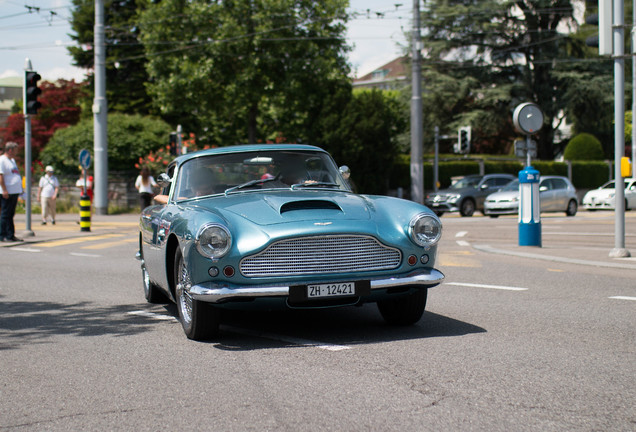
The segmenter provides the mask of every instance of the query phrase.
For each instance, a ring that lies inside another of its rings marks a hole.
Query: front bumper
[[[190,293],[193,298],[197,300],[213,303],[221,303],[235,300],[278,297],[288,297],[291,285],[298,285],[298,283],[269,285],[249,286],[245,287],[241,286],[233,286],[211,282],[195,285],[190,288]],[[396,288],[408,286],[412,286],[420,288],[431,288],[440,284],[444,279],[444,274],[435,269],[422,269],[410,273],[403,276],[370,280],[371,292],[389,288]]]

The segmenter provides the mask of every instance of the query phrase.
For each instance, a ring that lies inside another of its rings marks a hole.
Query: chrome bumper
[[[194,299],[212,303],[217,303],[236,299],[247,298],[284,297],[289,296],[290,285],[265,285],[244,287],[210,282],[191,286],[190,293]],[[405,286],[417,286],[423,288],[430,288],[440,284],[444,279],[444,274],[435,269],[430,269],[413,272],[401,277],[396,277],[370,280],[371,290],[371,294],[375,290]],[[291,285],[299,285],[297,282]]]

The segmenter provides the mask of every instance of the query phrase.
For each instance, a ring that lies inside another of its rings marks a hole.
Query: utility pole
[[[94,202],[96,214],[107,214],[108,210],[108,153],[107,130],[107,108],[105,63],[106,59],[104,29],[104,0],[95,0],[94,50],[94,82],[95,94],[92,108],[94,116]]]
[[[424,200],[423,144],[422,106],[421,93],[421,62],[420,55],[421,45],[419,0],[413,0],[413,21],[412,44],[412,87],[411,110],[411,159],[410,163],[411,183],[411,200],[423,204]]]
[[[609,256],[614,258],[629,257],[630,253],[625,247],[625,184],[621,172],[621,160],[624,155],[625,140],[624,133],[625,120],[624,115],[625,110],[624,93],[625,76],[624,67],[624,0],[613,0],[613,41],[614,75],[615,84],[614,88],[615,106],[615,247],[610,252]]]
[[[32,156],[32,147],[31,140],[32,136],[31,119],[28,108],[27,98],[28,86],[27,79],[25,78],[23,90],[23,101],[24,123],[25,165],[25,213],[26,219],[24,236],[34,236],[31,223],[32,222],[31,213],[32,208],[31,197],[32,176],[31,172]],[[32,64],[29,58],[25,58],[25,77],[27,72],[32,71]]]

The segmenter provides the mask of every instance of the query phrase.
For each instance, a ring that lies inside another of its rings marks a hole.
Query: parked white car
[[[565,212],[567,216],[573,216],[577,213],[578,205],[576,190],[568,178],[560,176],[541,176],[539,187],[541,212]],[[513,214],[517,214],[519,207],[519,181],[515,180],[499,191],[488,195],[484,203],[484,213],[489,216],[494,218],[500,215]]]
[[[597,189],[591,190],[585,194],[582,203],[585,209],[592,211],[599,210],[613,210],[615,207],[615,181],[612,180],[604,184]],[[625,209],[627,210],[636,208],[636,178],[625,178]]]

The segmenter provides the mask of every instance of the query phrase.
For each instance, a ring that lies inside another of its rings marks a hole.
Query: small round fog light
[[[215,277],[219,275],[219,269],[216,267],[210,267],[208,271],[208,273],[211,277]]]
[[[235,272],[234,268],[231,266],[226,266],[223,270],[223,272],[226,277],[230,277],[234,276]]]
[[[422,264],[426,264],[428,263],[430,258],[429,257],[427,254],[425,254],[421,256],[420,261]]]

